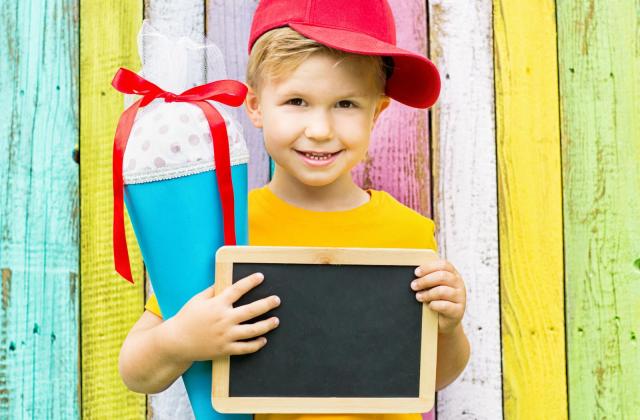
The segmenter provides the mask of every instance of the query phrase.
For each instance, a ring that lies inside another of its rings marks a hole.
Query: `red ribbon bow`
[[[122,171],[124,152],[139,108],[147,105],[157,98],[164,98],[165,102],[189,102],[199,107],[203,112],[208,122],[213,143],[216,174],[222,204],[224,228],[224,241],[226,245],[235,245],[234,202],[227,131],[223,117],[207,100],[211,100],[236,107],[243,104],[248,88],[240,82],[233,80],[219,80],[189,89],[178,95],[166,91],[129,70],[121,67],[112,80],[112,87],[123,93],[143,95],[143,97],[130,106],[120,117],[114,140],[113,157],[113,187],[114,201],[113,228],[114,258],[116,271],[133,284],[125,233],[123,206],[123,190],[124,186]]]

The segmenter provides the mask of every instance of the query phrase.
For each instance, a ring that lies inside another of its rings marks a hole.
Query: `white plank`
[[[497,198],[495,144],[494,87],[492,38],[492,4],[490,0],[463,1],[453,0],[431,0],[429,4],[430,54],[440,70],[443,81],[441,96],[433,114],[434,172],[434,207],[438,242],[441,255],[453,263],[465,279],[467,290],[467,308],[463,324],[471,343],[471,360],[463,374],[452,384],[438,394],[438,419],[502,419],[502,397],[500,331]]]
[[[178,38],[183,36],[191,38],[196,42],[204,42],[205,8],[203,0],[145,0],[145,18],[149,20],[152,26],[166,36]],[[193,412],[187,396],[183,381],[180,377],[176,382],[163,392],[149,396],[149,418],[156,420],[171,420],[175,419],[186,420],[194,419]],[[161,57],[152,55],[147,48],[144,59],[146,63],[150,63],[150,74],[144,74],[152,80],[155,72],[160,73],[167,64]],[[201,67],[201,76],[196,84],[206,83],[205,58],[203,53],[199,56],[190,58],[190,65]],[[146,281],[148,294],[152,293],[151,283]]]

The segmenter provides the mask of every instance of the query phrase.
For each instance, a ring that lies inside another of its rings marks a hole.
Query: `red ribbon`
[[[127,280],[133,284],[124,226],[123,197],[124,185],[122,171],[124,152],[139,108],[147,105],[157,98],[164,98],[165,102],[187,102],[198,106],[203,112],[208,122],[213,143],[216,175],[222,204],[224,229],[224,241],[226,245],[235,245],[234,201],[230,162],[228,136],[223,117],[207,99],[236,107],[243,104],[248,88],[240,82],[233,80],[221,80],[191,88],[178,95],[166,91],[129,70],[121,67],[112,80],[112,86],[122,93],[143,95],[143,97],[130,106],[120,117],[114,140],[113,157],[113,189],[114,199],[113,230],[114,258],[116,271]]]

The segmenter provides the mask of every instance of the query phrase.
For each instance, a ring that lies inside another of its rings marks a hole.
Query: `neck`
[[[331,184],[320,186],[312,186],[302,183],[296,178],[287,174],[285,170],[277,165],[271,180],[267,186],[275,195],[292,205],[309,210],[318,211],[340,211],[349,210],[364,204],[369,201],[369,195],[357,185],[354,183],[350,172],[346,173]]]

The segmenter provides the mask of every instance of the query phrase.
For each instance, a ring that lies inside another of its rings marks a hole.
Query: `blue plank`
[[[0,306],[0,418],[79,419],[79,366],[78,197],[78,167],[72,159],[72,150],[78,139],[78,38],[77,34],[78,6],[73,0],[31,1],[10,0],[2,3],[0,14],[3,29],[0,33],[0,177],[0,270],[2,274],[2,298]]]

